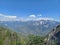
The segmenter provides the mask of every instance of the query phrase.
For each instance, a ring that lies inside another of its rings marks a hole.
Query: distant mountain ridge
[[[51,20],[41,20],[33,21],[35,20],[32,20],[28,21],[22,21],[24,22],[20,21],[0,21],[0,25],[9,27],[10,28],[15,31],[24,35],[32,34],[37,35],[45,35],[49,33],[55,26],[56,28],[56,24],[57,26],[60,22],[55,21]]]

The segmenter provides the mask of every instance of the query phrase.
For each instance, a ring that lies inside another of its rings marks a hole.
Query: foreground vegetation
[[[44,37],[33,35],[24,36],[15,32],[14,32],[9,29],[5,27],[0,27],[0,45],[45,45],[45,40],[44,42],[45,37]]]

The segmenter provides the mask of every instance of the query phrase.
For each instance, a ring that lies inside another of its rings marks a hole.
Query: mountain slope
[[[5,27],[0,27],[0,45],[23,45],[25,41],[23,40],[25,40],[22,35],[18,34],[17,33],[12,31],[9,29]]]
[[[47,38],[46,42],[47,41],[46,45],[54,45],[55,42],[57,44],[55,45],[60,45],[60,25],[58,25],[45,37],[47,37],[46,40]]]
[[[9,29],[5,27],[0,27],[0,45],[42,45],[40,44],[44,45],[44,41],[43,41],[45,37],[43,37],[35,35],[24,36],[15,32],[14,32]]]
[[[46,36],[43,36],[31,35],[26,36],[26,37],[22,35],[12,31],[9,29],[5,27],[0,27],[0,45],[45,45],[46,44],[45,37]],[[55,45],[55,41],[54,44]]]

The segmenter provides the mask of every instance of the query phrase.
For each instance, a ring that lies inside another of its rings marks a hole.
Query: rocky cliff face
[[[47,44],[46,45],[60,45],[60,25],[59,25],[54,29],[52,29],[54,30],[50,32],[47,38]],[[57,44],[55,44],[55,43],[56,43]]]

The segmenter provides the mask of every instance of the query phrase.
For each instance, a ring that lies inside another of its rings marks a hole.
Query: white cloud
[[[46,17],[42,18],[38,18],[35,20],[55,20],[53,18],[49,18]]]
[[[14,16],[8,15],[0,14],[0,21],[13,21],[18,20],[17,17],[18,16]]]
[[[6,18],[13,18],[14,19],[18,17],[16,16],[3,16]]]
[[[27,21],[32,21],[30,20],[35,21],[45,20],[49,20],[54,21],[54,19],[52,18],[20,18],[20,21],[24,22]]]
[[[17,16],[12,16],[8,15],[0,14],[0,17],[7,18],[17,18]]]
[[[35,15],[31,15],[25,18],[14,16],[8,15],[0,14],[0,21],[24,21],[22,22],[27,21],[34,20],[32,21],[44,20],[55,20],[52,18],[44,18],[36,17]],[[43,16],[41,14],[37,16]]]
[[[43,15],[41,14],[36,15],[40,17]]]
[[[6,15],[0,14],[0,16],[4,16]]]
[[[31,15],[28,17],[32,18],[36,18],[36,16],[35,15]]]

